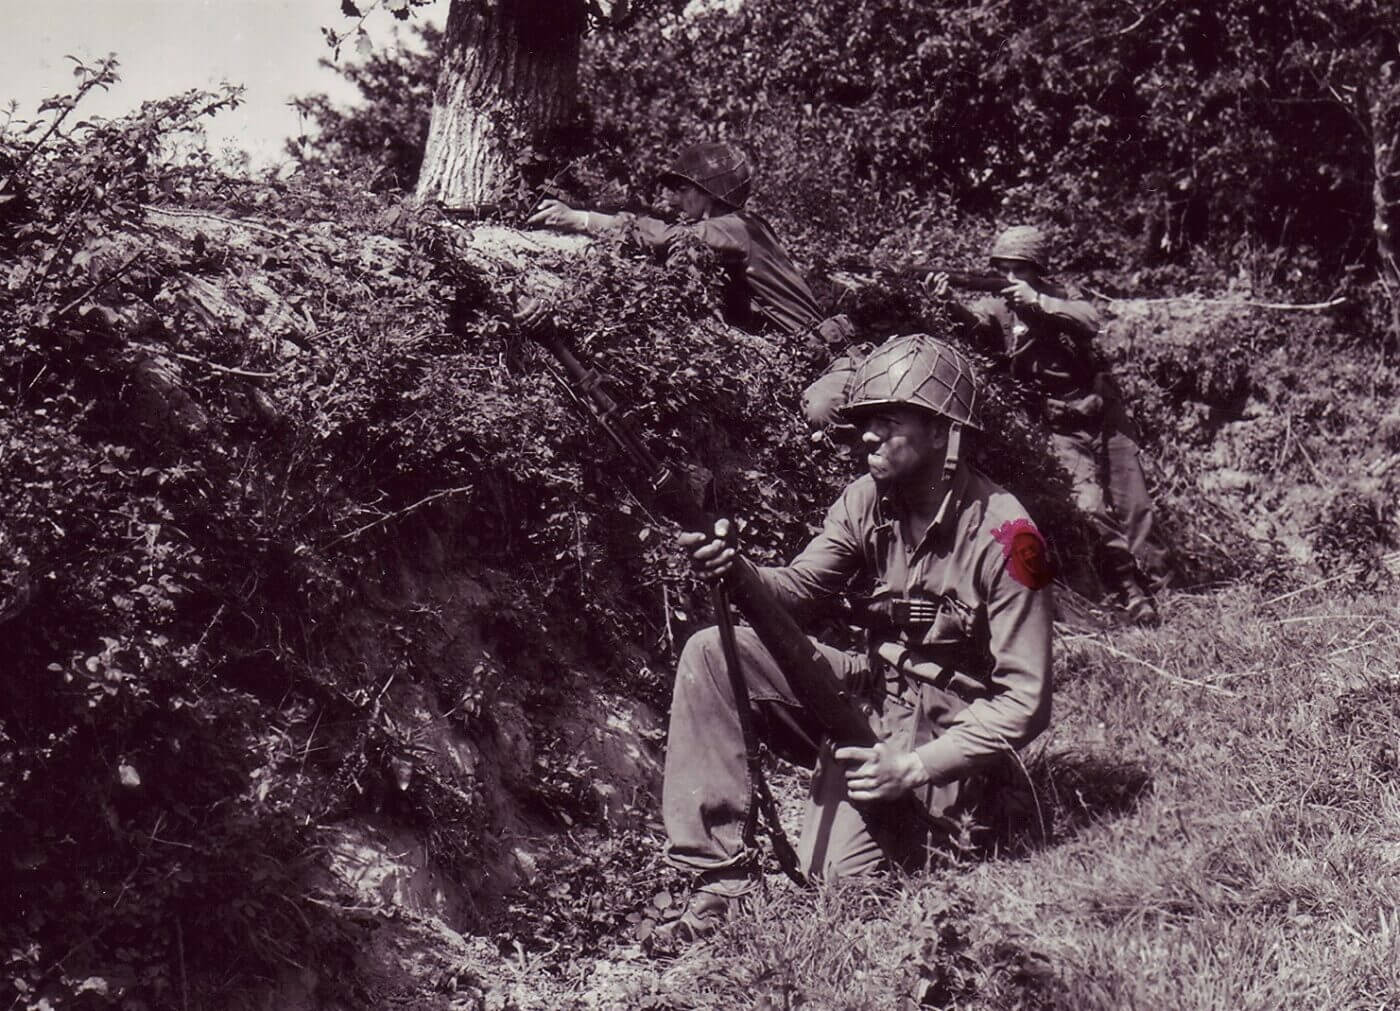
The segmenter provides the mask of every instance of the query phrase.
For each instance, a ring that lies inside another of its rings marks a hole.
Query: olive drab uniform
[[[791,260],[769,223],[753,212],[738,210],[691,223],[671,224],[641,215],[632,221],[634,234],[649,248],[666,254],[681,237],[692,234],[713,250],[730,277],[725,288],[724,320],[752,334],[770,329],[792,336],[814,332],[824,319],[811,288]]]
[[[973,339],[1038,395],[1043,418],[1050,430],[1054,454],[1071,478],[1077,506],[1091,518],[1099,535],[1100,566],[1107,581],[1130,601],[1141,597],[1147,577],[1164,575],[1166,554],[1153,538],[1153,507],[1142,471],[1138,444],[1118,388],[1094,345],[1100,329],[1099,316],[1090,302],[1072,297],[1063,287],[1041,276],[1031,283],[1038,294],[1034,308],[1012,308],[1004,298],[985,298],[970,306]],[[1005,230],[991,249],[991,259],[1023,260],[1045,270],[1045,240],[1037,228],[1021,227]]]
[[[847,591],[856,580],[869,586],[890,622],[871,635],[897,643],[920,664],[888,668],[872,650],[857,654],[814,643],[858,700],[878,737],[914,750],[933,777],[919,797],[935,815],[977,814],[1010,794],[1009,756],[1044,730],[1050,717],[1052,601],[1043,543],[1020,502],[958,457],[956,432],[978,426],[975,382],[968,360],[941,342],[917,335],[888,341],[863,362],[852,381],[850,412],[888,403],[914,404],[943,415],[952,422],[944,473],[947,489],[939,515],[924,531],[908,531],[902,502],[868,475],[850,484],[827,512],[822,529],[789,565],[757,570],[768,591],[791,610]],[[712,888],[738,894],[747,887],[752,858],[741,842],[752,802],[741,732],[716,628],[692,636],[680,658],[671,711],[663,799],[669,862],[706,875]],[[897,837],[875,832],[847,797],[843,770],[822,744],[820,729],[794,695],[782,672],[750,629],[735,629],[755,724],[767,728],[768,743],[795,760],[817,764],[798,851],[807,873],[828,877],[865,873],[887,864],[911,866],[922,856],[925,828],[911,825]],[[908,674],[909,666],[939,671],[930,682]]]
[[[816,348],[844,347],[851,339],[851,326],[844,316],[825,318],[811,289],[766,219],[743,208],[751,191],[752,166],[741,150],[725,142],[695,144],[683,150],[658,181],[667,185],[692,184],[721,203],[720,211],[700,221],[671,223],[647,216],[624,214],[609,217],[611,227],[625,228],[643,245],[665,256],[685,237],[696,237],[713,251],[729,276],[724,293],[724,321],[750,333],[776,332],[801,339]]]

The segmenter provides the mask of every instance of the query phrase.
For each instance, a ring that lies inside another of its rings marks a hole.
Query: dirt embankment
[[[393,804],[329,830],[327,889],[343,902],[394,913],[392,926],[363,948],[359,969],[388,995],[437,991],[441,1006],[514,1005],[508,978],[528,978],[522,966],[491,982],[497,942],[474,932],[510,902],[557,910],[560,881],[592,867],[586,843],[640,821],[655,808],[662,716],[624,697],[599,692],[587,660],[572,656],[567,637],[536,643],[529,660],[513,655],[510,643],[492,642],[493,574],[478,567],[460,529],[448,524],[406,539],[392,562],[363,584],[361,601],[346,618],[345,658],[385,671],[412,669],[384,693],[384,717],[413,747],[394,760],[389,788],[426,769],[479,799],[480,823],[467,828],[445,823],[414,830],[393,817]],[[1379,578],[1381,556],[1394,545],[1392,504],[1400,459],[1400,413],[1395,410],[1396,368],[1373,352],[1347,345],[1345,319],[1222,300],[1119,300],[1108,305],[1105,347],[1135,407],[1151,479],[1169,530],[1188,530],[1219,557],[1233,557],[1244,568],[1274,565],[1297,576]],[[538,778],[559,776],[574,777],[559,788],[590,793],[592,821],[571,828],[539,810]],[[531,237],[491,228],[478,236],[477,252],[528,275]],[[441,865],[431,839],[443,832],[472,831],[480,865],[466,870]],[[429,612],[437,626],[406,663],[385,630]],[[472,718],[442,710],[422,685],[460,678],[463,671],[492,672],[464,683],[462,703]],[[288,1006],[314,1006],[316,988],[291,979],[278,997]],[[557,685],[550,693],[511,689],[511,685]],[[450,968],[458,994],[443,993],[442,977]],[[532,290],[548,294],[552,281],[535,277]],[[527,982],[521,1007],[541,997]],[[554,657],[555,670],[541,669],[541,657]],[[1358,516],[1376,517],[1368,531]]]

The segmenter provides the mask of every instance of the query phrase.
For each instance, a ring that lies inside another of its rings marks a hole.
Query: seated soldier
[[[972,338],[1039,397],[1039,408],[1051,433],[1053,453],[1071,477],[1077,506],[1090,517],[1099,533],[1099,564],[1105,578],[1137,624],[1154,624],[1160,619],[1149,591],[1149,576],[1165,576],[1165,551],[1152,539],[1153,507],[1142,471],[1138,446],[1116,384],[1093,345],[1099,330],[1098,315],[1090,302],[1072,297],[1048,276],[1048,244],[1042,230],[1028,225],[1008,228],[996,238],[989,255],[992,268],[1008,277],[1008,286],[997,296],[989,296],[968,307],[949,304],[954,317],[970,330]],[[946,275],[934,275],[934,293],[947,297]]]
[[[872,748],[824,746],[820,727],[751,628],[734,628],[754,726],[767,728],[769,743],[799,762],[817,763],[798,855],[807,874],[828,878],[869,873],[887,866],[918,867],[929,839],[922,823],[878,831],[862,806],[911,793],[936,818],[983,814],[1012,795],[1009,758],[1044,730],[1050,718],[1052,593],[1043,540],[1020,503],[969,464],[968,436],[979,428],[979,385],[969,360],[941,340],[919,334],[891,339],[863,361],[852,379],[844,415],[860,431],[869,473],[850,484],[827,512],[822,530],[789,565],[755,570],[770,594],[789,611],[840,594],[857,578],[872,584],[892,619],[874,630],[868,651],[853,654],[814,642],[879,740]],[[656,929],[654,945],[665,949],[715,930],[756,882],[757,868],[743,842],[753,806],[741,724],[717,629],[709,627],[688,640],[678,664],[669,728],[663,795],[668,861],[699,876],[695,890],[680,916]],[[697,571],[711,580],[746,562],[729,538],[693,531],[679,537]]]
[[[556,199],[546,199],[526,223],[578,232],[627,231],[645,245],[664,255],[681,236],[696,236],[713,251],[728,273],[724,312],[726,322],[750,333],[776,332],[839,348],[849,341],[849,324],[842,316],[826,321],[810,288],[786,252],[770,225],[760,216],[743,208],[751,189],[752,169],[744,153],[728,143],[704,143],[685,148],[659,180],[666,187],[670,204],[682,220],[674,225],[652,217],[627,213],[607,214],[574,209]]]

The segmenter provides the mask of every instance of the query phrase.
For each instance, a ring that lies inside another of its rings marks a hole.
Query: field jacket
[[[1053,605],[1047,566],[1039,573],[1018,568],[1017,546],[1044,547],[1022,504],[975,469],[964,466],[955,475],[952,508],[942,523],[929,529],[916,544],[907,544],[900,527],[901,503],[883,493],[868,474],[849,485],[827,512],[822,529],[789,565],[758,569],[768,589],[791,610],[845,591],[858,576],[874,581],[875,593],[946,601],[934,622],[901,630],[899,639],[919,657],[953,668],[978,685],[937,736],[914,749],[937,783],[960,779],[1032,740],[1049,724],[1051,699],[1051,640]]]

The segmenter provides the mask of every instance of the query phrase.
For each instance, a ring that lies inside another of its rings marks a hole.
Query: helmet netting
[[[979,411],[981,395],[971,363],[962,355],[941,341],[924,334],[917,334],[887,342],[864,361],[853,375],[845,410],[851,413],[883,404],[908,404],[921,407],[973,428],[981,428]]]

